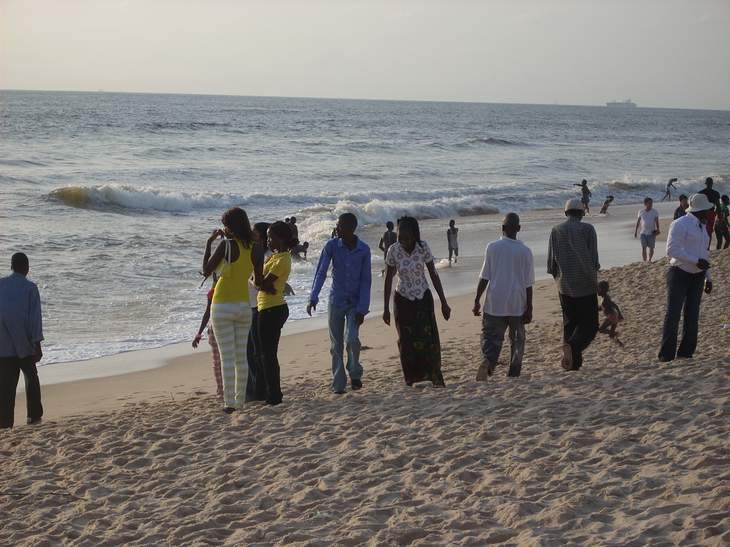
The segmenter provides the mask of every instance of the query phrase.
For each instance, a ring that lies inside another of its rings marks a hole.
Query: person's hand
[[[276,290],[274,286],[274,282],[269,279],[264,279],[261,284],[262,285],[258,288],[266,293],[271,294],[276,294]]]
[[[363,315],[365,314],[358,313],[357,312],[355,316],[356,322],[356,324],[359,326],[363,324],[365,316]]]
[[[699,259],[697,263],[696,264],[697,267],[702,270],[706,270],[710,268],[710,264],[707,260],[703,259]]]
[[[192,343],[192,347],[196,350],[202,338],[201,334],[197,334],[199,335],[196,335]]]
[[[312,311],[316,310],[317,303],[309,302],[306,308],[307,314],[311,317],[312,315]]]
[[[634,236],[635,240],[637,237],[637,233],[635,230]]]
[[[713,285],[711,281],[706,281],[705,284],[704,290],[706,294],[710,294],[712,291]]]
[[[39,344],[38,346],[35,353],[33,357],[33,361],[35,365],[36,364],[41,361],[43,357],[43,353],[41,348]]]
[[[532,306],[528,306],[525,311],[522,317],[523,322],[524,324],[528,324],[532,322],[533,316],[533,311]]]
[[[212,233],[210,237],[208,239],[208,243],[211,243],[220,237],[224,237],[224,233],[223,230],[219,229],[215,229]]]
[[[477,317],[481,315],[481,305],[479,301],[475,301],[472,311],[473,315]]]
[[[387,309],[385,310],[384,311],[382,317],[383,320],[386,325],[390,325],[391,323],[391,315],[389,310]]]
[[[448,321],[451,315],[451,309],[445,301],[441,305],[442,314],[444,318],[444,319]]]

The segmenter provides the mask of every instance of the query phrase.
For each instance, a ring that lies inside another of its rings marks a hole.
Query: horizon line
[[[435,99],[394,99],[351,97],[340,97],[281,95],[266,95],[223,93],[189,92],[124,91],[108,90],[103,89],[91,90],[36,89],[9,88],[0,88],[1,91],[62,93],[84,93],[97,94],[102,93],[115,94],[154,95],[169,95],[215,97],[265,98],[284,99],[335,100],[345,101],[396,102],[438,103],[457,104],[513,105],[518,106],[548,106],[605,108],[607,103],[599,104],[582,104],[560,103],[556,102],[548,103],[505,102],[481,100]],[[675,106],[656,106],[636,105],[640,109],[691,110],[729,112],[730,108],[719,108]]]

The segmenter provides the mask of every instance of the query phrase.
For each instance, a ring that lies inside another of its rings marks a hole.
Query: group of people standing
[[[293,222],[255,223],[252,228],[245,210],[235,207],[223,213],[221,226],[207,239],[202,262],[202,275],[214,279],[205,314],[193,343],[196,348],[207,325],[213,353],[217,388],[226,414],[242,409],[246,402],[259,400],[275,406],[283,401],[278,350],[282,329],[290,314],[285,298],[297,237]],[[417,219],[405,215],[394,226],[391,222],[379,245],[386,261],[382,320],[390,326],[394,276],[398,276],[392,307],[404,380],[407,385],[429,380],[436,388],[445,386],[432,286],[439,298],[441,315],[447,320],[452,316],[428,243],[422,239]],[[696,349],[701,294],[713,292],[709,249],[712,230],[727,243],[728,196],[716,193],[708,177],[705,190],[684,200],[669,229],[667,247],[670,266],[667,275],[667,302],[659,358],[662,362],[691,357]],[[548,243],[547,272],[556,279],[563,318],[562,368],[577,371],[583,365],[583,353],[600,331],[616,337],[616,326],[624,317],[608,293],[608,282],[597,280],[600,267],[595,227],[582,221],[587,209],[583,199],[570,199],[565,205],[566,220],[552,229]],[[371,278],[371,249],[356,235],[357,219],[353,213],[343,213],[338,220],[334,237],[325,244],[318,261],[307,307],[309,316],[316,310],[323,285],[331,270],[328,315],[333,393],[340,394],[363,387],[359,329],[370,310]],[[502,238],[487,245],[472,314],[482,317],[481,349],[484,357],[475,377],[482,382],[494,373],[506,333],[510,332],[511,352],[507,376],[520,376],[525,345],[525,325],[532,321],[534,272],[532,251],[516,238],[521,229],[519,215],[509,212],[502,221]],[[43,334],[40,298],[37,286],[27,279],[30,261],[22,252],[11,257],[12,274],[0,281],[0,428],[12,427],[16,386],[21,372],[25,376],[29,423],[39,423],[43,414],[36,363],[41,359]],[[649,198],[638,216],[635,236],[641,230],[645,259],[651,259],[659,222]],[[458,257],[457,228],[452,220],[446,236],[451,258]],[[681,342],[677,330],[684,315]],[[606,318],[599,326],[600,308]],[[598,296],[604,298],[599,309]]]

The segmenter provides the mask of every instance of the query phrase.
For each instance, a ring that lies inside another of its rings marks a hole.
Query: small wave
[[[50,192],[49,197],[68,206],[85,209],[116,210],[129,209],[143,211],[158,211],[174,213],[180,213],[189,212],[195,209],[230,206],[236,203],[235,197],[228,195],[216,193],[199,193],[171,192],[149,187],[136,187],[113,184],[106,184],[97,186],[69,186],[56,189]]]
[[[190,122],[150,122],[141,124],[137,127],[142,130],[151,132],[170,131],[197,131],[201,130],[222,128],[223,129],[230,127],[230,122],[216,122],[192,121]]]
[[[0,165],[10,166],[17,167],[28,167],[45,166],[46,164],[41,162],[29,160],[20,160],[0,159]]]
[[[515,141],[502,138],[492,137],[477,137],[456,143],[432,142],[429,146],[440,149],[467,148],[471,148],[484,145],[489,146],[512,147],[523,147],[532,146],[528,143],[519,141]]]

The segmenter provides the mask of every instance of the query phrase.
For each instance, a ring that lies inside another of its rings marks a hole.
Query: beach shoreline
[[[488,242],[499,238],[502,214],[457,217],[457,224],[460,228],[460,261],[449,269],[444,258],[447,254],[445,239],[445,232],[448,219],[429,219],[421,221],[422,236],[430,245],[434,253],[447,297],[452,298],[469,294],[475,290],[477,277],[482,264],[484,248]],[[162,367],[170,360],[197,353],[187,341],[173,343],[157,348],[130,351],[113,355],[78,361],[41,365],[39,369],[42,383],[48,385],[86,379],[114,376]],[[586,216],[586,221],[595,224],[598,233],[600,258],[604,269],[629,263],[640,257],[639,242],[632,237],[636,213],[642,204],[613,206],[607,215]],[[536,280],[548,279],[545,267],[548,235],[551,227],[565,219],[561,211],[553,208],[521,212],[523,230],[519,236],[533,251],[535,262]],[[382,312],[382,279],[376,275],[383,258],[377,246],[383,228],[378,226],[368,226],[359,231],[360,237],[370,245],[373,256],[373,287],[371,293],[371,317]],[[314,317],[301,320],[288,320],[283,332],[284,336],[326,328],[326,312],[319,311]],[[670,202],[657,204],[663,220],[670,218],[677,204]],[[664,245],[658,244],[655,259],[664,256]],[[197,325],[192,323],[189,327],[191,341]],[[310,264],[316,265],[317,256],[310,256]],[[326,302],[327,284],[322,291]],[[201,300],[201,317],[205,302]]]

